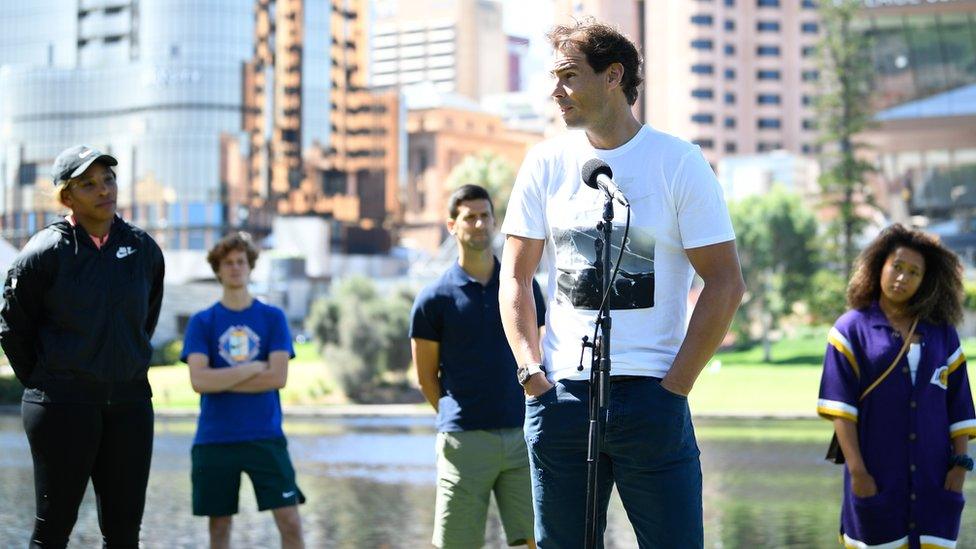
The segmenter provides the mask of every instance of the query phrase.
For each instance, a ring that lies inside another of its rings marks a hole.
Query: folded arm
[[[191,384],[194,391],[201,394],[222,392],[227,391],[236,385],[258,375],[268,368],[266,362],[250,362],[226,368],[212,368],[209,364],[209,357],[202,353],[192,353],[186,358],[189,368]]]
[[[257,393],[280,389],[284,388],[287,382],[288,370],[288,363],[290,359],[290,355],[289,351],[272,351],[269,355],[267,363],[268,367],[256,375],[248,378],[234,385],[229,389],[231,392],[250,393]]]

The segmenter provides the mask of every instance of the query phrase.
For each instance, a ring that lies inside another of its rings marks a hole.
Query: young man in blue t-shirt
[[[413,356],[422,393],[438,413],[437,462],[438,473],[433,544],[441,549],[482,547],[490,495],[494,493],[508,545],[534,546],[528,454],[522,432],[525,396],[516,375],[516,361],[503,333],[498,303],[499,265],[491,247],[495,219],[489,195],[481,186],[463,185],[450,197],[447,227],[458,243],[459,259],[441,277],[418,295],[413,308],[410,332]],[[536,316],[541,326],[546,315],[540,287],[534,284]]]
[[[190,318],[181,359],[188,364],[193,389],[201,395],[201,410],[192,452],[193,515],[209,517],[210,548],[229,548],[232,514],[237,512],[241,473],[247,473],[255,490],[259,511],[271,509],[281,537],[282,548],[304,548],[298,507],[305,499],[296,482],[282,427],[282,414],[278,391],[286,385],[289,358],[295,357],[288,325],[281,309],[260,302],[249,294],[247,286],[258,252],[247,233],[234,233],[223,238],[209,251],[207,259],[223,288],[221,300]]]

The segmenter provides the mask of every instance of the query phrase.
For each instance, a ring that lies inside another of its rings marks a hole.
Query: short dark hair
[[[638,97],[639,87],[643,82],[640,71],[642,61],[639,53],[633,42],[618,30],[591,17],[586,17],[575,21],[574,25],[555,25],[545,37],[557,51],[567,46],[573,46],[585,55],[587,61],[593,70],[598,73],[605,71],[612,63],[620,63],[624,70],[621,86],[629,105],[634,105]]]
[[[216,276],[218,272],[221,261],[232,251],[245,251],[249,266],[253,270],[259,253],[258,249],[254,244],[250,234],[242,231],[238,231],[225,236],[214,245],[209,251],[207,255],[207,260]]]
[[[856,309],[866,308],[879,299],[881,291],[880,282],[881,274],[885,261],[899,247],[911,249],[922,255],[925,261],[925,270],[921,284],[908,303],[909,312],[920,319],[936,324],[957,324],[962,318],[962,302],[963,298],[962,267],[958,257],[936,238],[916,229],[909,229],[900,224],[893,224],[882,231],[858,256],[854,272],[847,290],[847,298],[849,306]]]
[[[460,204],[465,201],[482,199],[487,200],[490,206],[492,214],[494,214],[494,208],[489,194],[487,190],[479,185],[471,184],[465,184],[460,187],[451,194],[448,203],[448,211],[450,219],[455,219],[459,212]]]

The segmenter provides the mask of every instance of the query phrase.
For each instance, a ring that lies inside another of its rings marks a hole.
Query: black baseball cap
[[[59,154],[55,160],[52,169],[52,177],[55,183],[77,177],[86,171],[96,160],[108,166],[115,166],[119,163],[116,158],[92,147],[81,145],[67,148]]]

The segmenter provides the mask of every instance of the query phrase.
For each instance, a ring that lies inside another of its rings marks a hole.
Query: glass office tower
[[[0,2],[0,235],[17,245],[61,211],[51,198],[49,166],[59,150],[80,142],[104,149],[118,158],[119,210],[127,219],[150,230],[167,249],[205,249],[228,229],[222,178],[222,142],[228,138],[248,146],[242,122],[244,111],[244,65],[255,56],[255,8],[256,0],[33,0],[26,2]],[[303,133],[306,139],[328,140],[327,133],[316,135],[316,128],[327,132],[328,104],[328,4],[323,1],[321,10],[306,10],[303,30],[322,51],[307,55],[304,69],[321,75],[311,80],[319,97],[301,114],[311,122]]]

